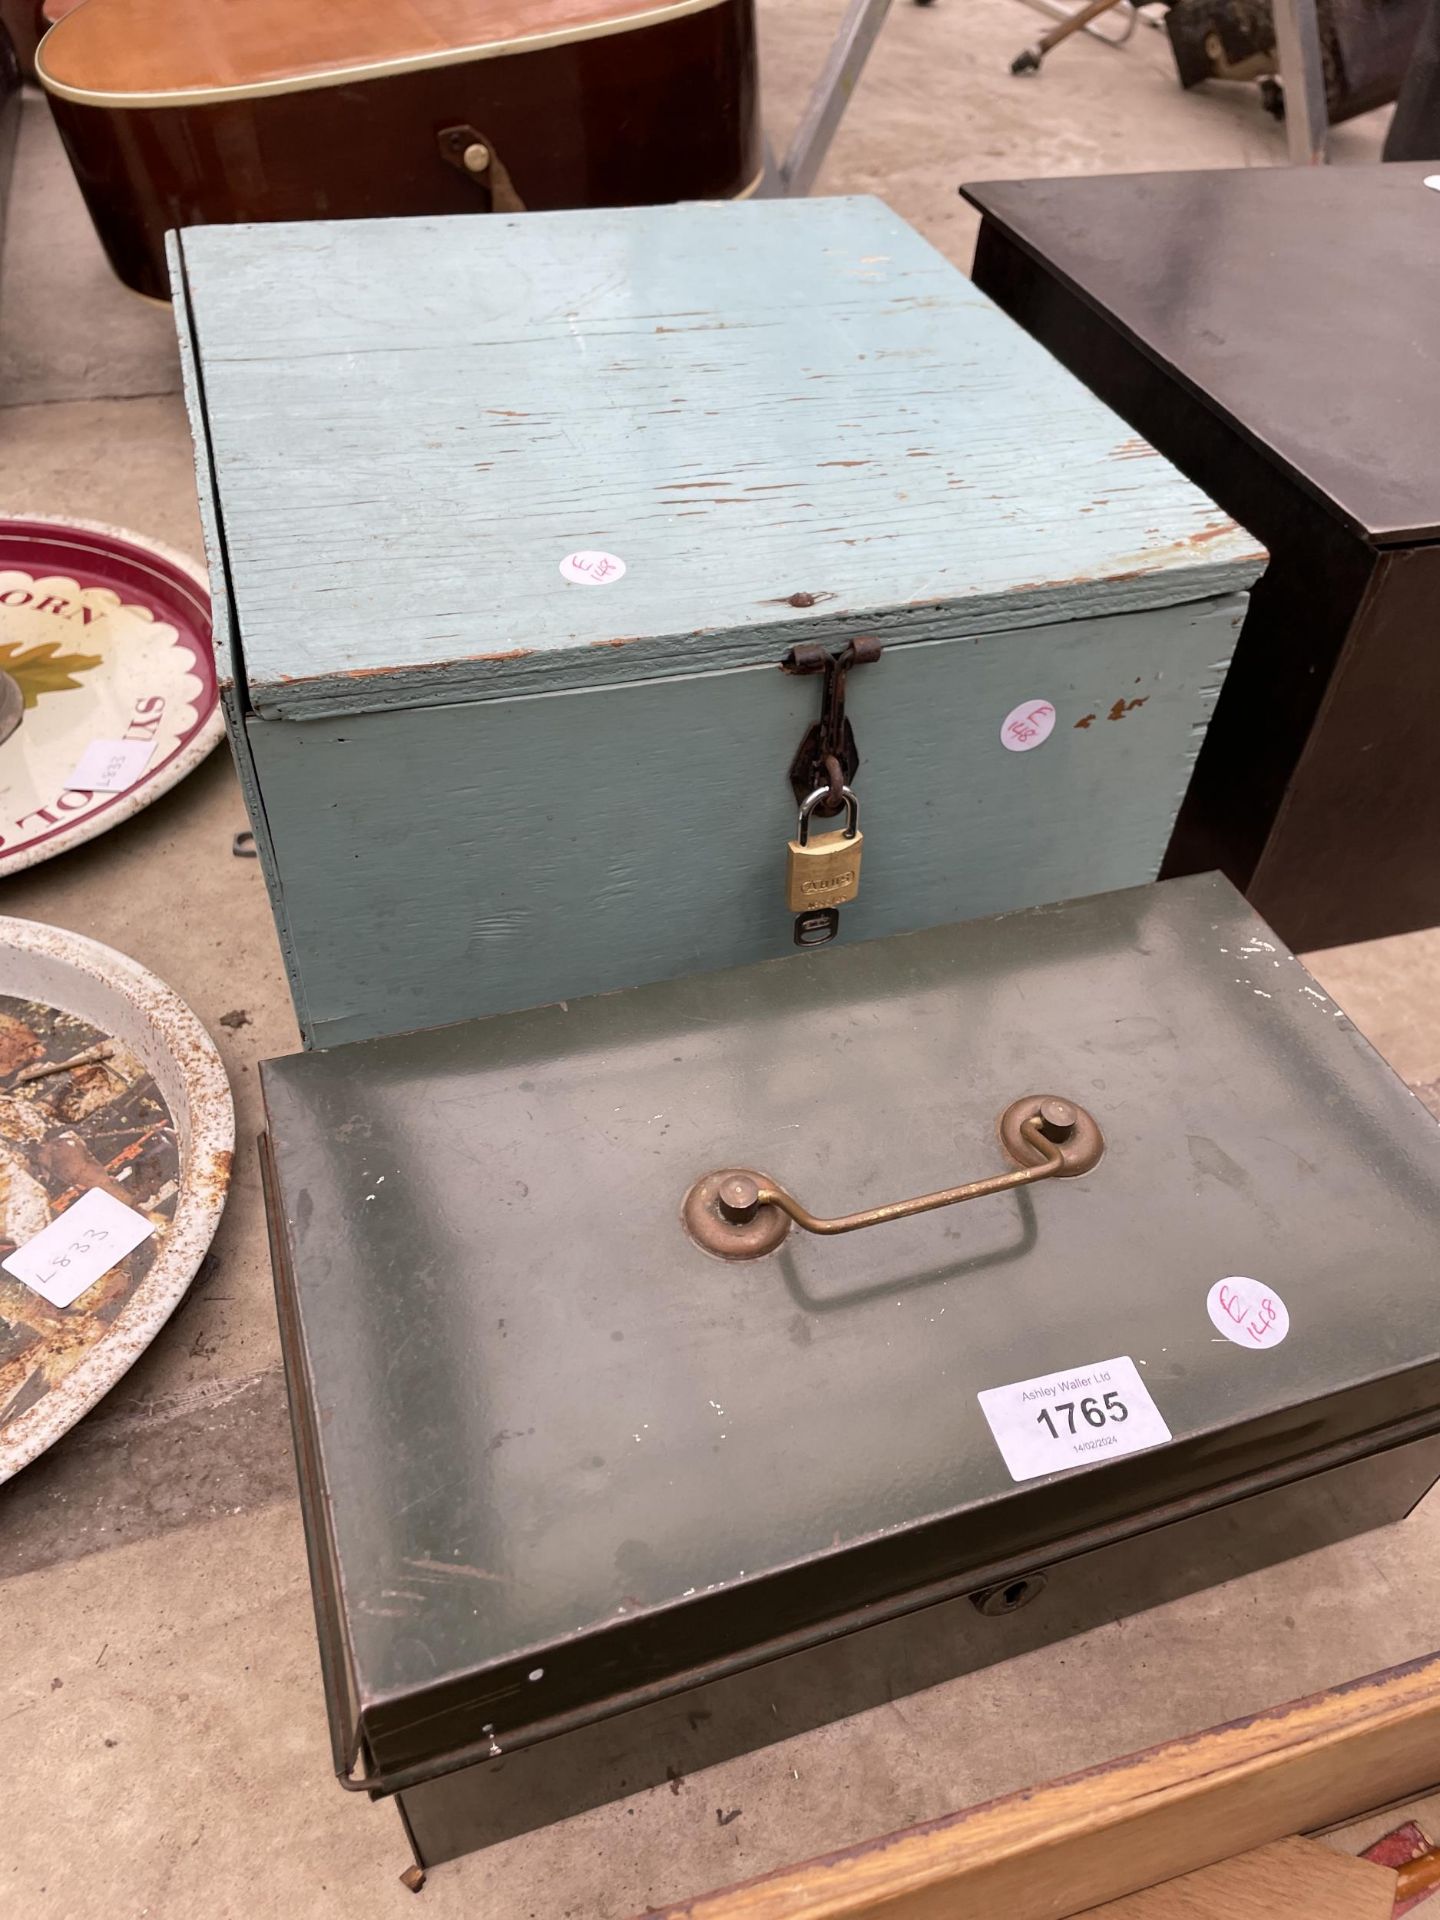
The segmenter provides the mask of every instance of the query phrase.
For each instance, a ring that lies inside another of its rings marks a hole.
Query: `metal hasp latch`
[[[768,1175],[747,1169],[723,1169],[704,1176],[691,1187],[682,1206],[686,1231],[702,1249],[728,1259],[753,1259],[774,1251],[787,1237],[792,1223],[818,1236],[844,1234],[1055,1178],[1072,1178],[1090,1171],[1101,1159],[1105,1144],[1098,1124],[1084,1108],[1054,1095],[1027,1095],[1009,1105],[997,1121],[1001,1143],[1017,1170],[835,1218],[818,1218]]]
[[[782,671],[796,675],[824,673],[820,719],[807,731],[791,765],[789,777],[797,805],[803,807],[817,788],[827,790],[815,809],[822,817],[832,817],[846,807],[845,788],[852,784],[859,767],[859,754],[851,725],[845,714],[846,678],[851,668],[880,660],[882,645],[871,637],[859,637],[832,654],[815,642],[793,646],[782,663]]]
[[[526,208],[492,142],[485,135],[468,125],[454,125],[440,130],[436,137],[442,158],[471,180],[486,200],[483,211],[503,213],[525,212]]]

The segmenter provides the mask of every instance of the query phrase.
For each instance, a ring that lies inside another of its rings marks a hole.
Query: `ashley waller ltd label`
[[[1089,1466],[1165,1443],[1173,1437],[1131,1358],[1123,1357],[979,1392],[978,1400],[1013,1479],[1021,1481],[1080,1466]]]

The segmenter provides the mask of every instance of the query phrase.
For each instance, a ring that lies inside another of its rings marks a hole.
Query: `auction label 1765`
[[[1077,1467],[1092,1466],[1167,1442],[1173,1437],[1131,1358],[1120,1357],[979,1392],[979,1403],[1013,1479],[1018,1482]]]

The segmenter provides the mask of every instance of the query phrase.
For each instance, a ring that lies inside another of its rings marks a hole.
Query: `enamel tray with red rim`
[[[59,1439],[116,1383],[153,1340],[183,1298],[209,1246],[224,1207],[233,1152],[233,1105],[223,1063],[197,1016],[168,986],[127,956],[73,933],[30,921],[0,917],[0,1483]],[[76,1214],[72,1232],[40,1237],[95,1192],[129,1232],[116,1259],[97,1259]]]
[[[223,732],[210,643],[211,613],[205,572],[184,556],[139,535],[97,523],[28,515],[0,517],[0,877],[65,851],[133,815],[198,765]]]

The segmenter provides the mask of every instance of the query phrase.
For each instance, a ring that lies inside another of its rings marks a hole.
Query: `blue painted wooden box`
[[[865,851],[861,895],[841,916],[845,942],[1152,879],[1264,555],[885,206],[861,198],[519,216],[188,229],[171,240],[229,722],[307,1044],[328,1044],[756,960],[792,949],[784,870],[796,812],[786,772],[819,703],[819,682],[778,670],[792,645],[875,635],[885,654],[850,677]],[[624,561],[604,584],[566,579],[561,562],[589,550]]]

